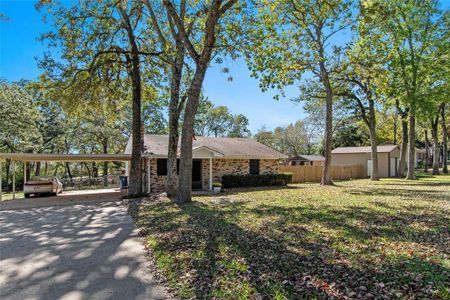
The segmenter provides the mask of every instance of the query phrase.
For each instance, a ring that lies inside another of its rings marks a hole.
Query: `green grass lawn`
[[[142,202],[139,212],[138,225],[147,242],[148,249],[154,259],[156,267],[180,298],[217,299],[336,299],[354,298],[363,299],[409,299],[450,298],[449,282],[450,274],[450,176],[435,177],[423,174],[415,182],[398,179],[386,179],[376,182],[361,180],[338,182],[335,187],[322,187],[317,184],[297,184],[286,188],[232,190],[217,196],[196,197],[193,203],[182,205],[175,205],[166,200]]]

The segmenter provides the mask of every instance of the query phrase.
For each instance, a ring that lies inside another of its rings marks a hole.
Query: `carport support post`
[[[2,192],[3,194],[2,189],[2,159],[0,159],[0,202],[2,202]]]
[[[15,199],[15,162],[16,161],[12,160],[12,166],[13,172],[12,176],[13,174],[12,178],[13,192],[13,199]]]
[[[212,190],[213,189],[212,182],[212,159],[210,156],[209,161],[209,190]]]
[[[26,161],[23,161],[23,188],[25,185],[26,181],[26,177],[27,163]]]
[[[149,158],[145,161],[147,161],[147,184],[148,186],[147,185],[148,194],[150,194],[151,190],[151,171],[150,158]]]

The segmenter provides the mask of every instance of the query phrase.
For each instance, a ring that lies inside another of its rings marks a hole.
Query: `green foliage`
[[[0,84],[0,142],[1,140],[0,148],[8,152],[27,152],[35,150],[42,142],[43,138],[38,126],[45,116],[40,112],[30,93],[25,88],[25,87],[15,83],[10,83],[2,80]]]
[[[203,136],[226,137],[224,136],[233,137],[246,137],[250,136],[250,131],[248,128],[249,123],[248,118],[241,114],[233,115],[227,106],[215,106],[212,102],[207,99],[203,99],[200,102],[198,111],[196,115],[195,126],[194,128],[196,135]]]
[[[70,89],[68,95],[84,94],[108,88],[110,92],[114,92],[131,83],[129,79],[131,47],[127,30],[128,20],[133,27],[138,49],[142,57],[142,64],[151,64],[152,53],[158,53],[160,44],[156,42],[150,42],[155,33],[148,28],[143,17],[144,6],[142,1],[129,1],[119,4],[109,1],[95,1],[81,2],[75,5],[67,5],[54,1],[40,1],[38,6],[44,17],[52,22],[52,30],[40,37],[53,52],[48,52],[40,61],[40,67],[46,71],[45,76],[53,81],[62,79],[58,84],[62,85],[61,90]],[[158,68],[154,67],[148,70],[143,76],[155,80]],[[97,99],[87,96],[80,98],[89,106],[95,105]],[[78,108],[74,97],[67,100],[73,104],[73,109]],[[126,13],[125,18],[120,12]],[[116,101],[122,98],[117,97]]]
[[[440,39],[440,33],[443,23],[439,21],[438,3],[434,0],[418,1],[409,0],[405,1],[370,0],[362,2],[361,12],[363,12],[361,22],[365,29],[366,41],[384,52],[387,59],[387,64],[389,72],[389,82],[386,88],[393,99],[398,99],[414,113],[422,107],[427,106],[427,86],[434,83],[429,78],[440,64],[443,53],[436,50]]]
[[[280,173],[278,174],[262,174],[258,175],[248,174],[229,174],[222,176],[222,181],[224,189],[225,188],[252,187],[263,186],[284,186],[291,182],[293,174],[291,173]]]
[[[289,156],[294,156],[302,154],[312,154],[317,152],[321,137],[320,138],[321,131],[318,124],[313,123],[310,118],[307,118],[285,126],[278,126],[272,131],[262,127],[255,135],[257,141],[281,152]]]
[[[220,182],[215,181],[215,182],[212,183],[212,186],[215,187],[222,187],[222,183]]]
[[[273,132],[266,127],[264,126],[260,128],[254,136],[254,137],[258,142],[263,144],[267,146],[275,149],[276,148],[275,144],[275,140]]]
[[[363,124],[358,123],[351,119],[352,120],[347,120],[339,124],[335,129],[335,133],[333,136],[333,148],[341,147],[358,146],[365,146],[370,145],[369,135]]]
[[[278,1],[261,1],[258,7],[258,13],[257,24],[253,30],[251,47],[247,50],[247,58],[248,64],[253,76],[259,79],[261,90],[277,89],[284,96],[283,87],[297,83],[306,75],[313,75],[319,78],[326,73],[330,74],[339,70],[340,66],[339,58],[342,54],[343,44],[334,40],[336,33],[348,29],[351,23],[351,9],[349,2],[343,0],[321,1],[312,0]],[[306,84],[304,81],[299,84]]]

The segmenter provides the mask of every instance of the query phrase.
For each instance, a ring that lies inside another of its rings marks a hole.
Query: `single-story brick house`
[[[364,170],[364,174],[371,176],[372,171],[371,146],[366,146],[364,147],[340,147],[332,150],[332,165],[361,164]],[[397,176],[398,162],[400,155],[400,148],[396,145],[377,145],[378,159],[378,167],[379,177],[393,177]]]
[[[301,154],[293,157],[288,158],[288,165],[294,166],[299,165],[308,165],[319,166],[324,164],[325,157],[318,155],[305,155]]]
[[[193,142],[193,155],[192,188],[195,190],[211,190],[213,181],[220,181],[223,175],[228,174],[258,174],[277,173],[281,160],[287,158],[287,156],[252,139],[248,138],[218,138],[197,136]],[[162,135],[144,134],[143,173],[144,189],[149,192],[160,192],[165,190],[167,168],[168,136]],[[125,150],[125,154],[131,154],[131,150],[132,140],[130,139]]]

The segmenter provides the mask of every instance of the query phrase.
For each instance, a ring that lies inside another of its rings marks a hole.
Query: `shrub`
[[[277,174],[263,174],[257,175],[247,174],[243,175],[239,174],[234,174],[226,175],[222,176],[222,184],[224,188],[245,187],[268,186],[284,186],[292,181],[292,173],[281,173]]]
[[[212,186],[215,187],[222,187],[222,183],[217,181],[216,181],[212,183]]]

